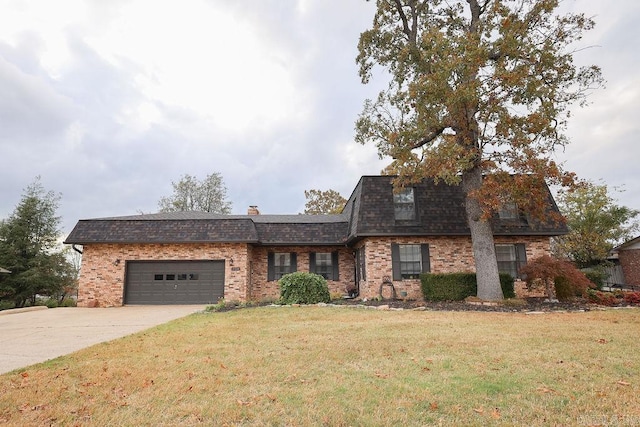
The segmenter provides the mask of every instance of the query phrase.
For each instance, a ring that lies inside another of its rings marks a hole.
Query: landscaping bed
[[[579,299],[569,302],[548,302],[543,296],[519,299],[507,299],[501,302],[483,302],[470,300],[466,301],[442,301],[404,300],[400,299],[392,300],[386,300],[374,299],[370,300],[352,299],[334,300],[326,305],[368,308],[403,310],[448,311],[506,312],[554,312],[569,311],[576,312],[603,309],[605,305],[589,303],[586,299]],[[209,310],[218,312],[260,306],[273,305],[273,302],[257,303],[242,303],[227,302],[210,306]],[[613,307],[628,307],[633,306],[622,301]]]
[[[499,303],[458,301],[442,301],[406,300],[384,300],[380,301],[376,300],[363,301],[355,300],[345,300],[333,303],[340,305],[349,305],[386,306],[396,309],[421,309],[433,311],[475,311],[498,312],[561,311],[587,311],[595,307],[593,304],[589,304],[584,301],[580,300],[573,302],[545,302],[545,298],[527,298],[523,299],[505,300]]]

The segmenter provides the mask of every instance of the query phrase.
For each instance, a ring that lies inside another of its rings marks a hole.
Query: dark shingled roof
[[[367,236],[430,236],[469,235],[464,209],[464,198],[461,187],[435,183],[427,180],[415,185],[416,220],[412,221],[395,221],[394,211],[392,177],[386,176],[363,176],[352,193],[342,213],[338,215],[222,215],[203,212],[175,212],[80,220],[64,242],[70,244],[113,243],[203,243],[242,242],[267,245],[341,245],[350,243]],[[536,222],[523,217],[517,220],[504,221],[494,220],[494,234],[499,235],[558,235],[567,233],[566,225]],[[549,210],[558,211],[548,190]]]
[[[410,235],[425,236],[471,235],[467,225],[464,204],[464,195],[460,186],[449,185],[442,183],[436,184],[429,179],[415,185],[416,221],[396,221],[394,210],[392,176],[363,176],[349,198],[345,211],[349,210],[351,215],[348,242],[367,236],[406,236]],[[495,220],[493,226],[495,235],[558,235],[567,233],[566,226],[562,224],[538,222],[522,218],[518,220]],[[547,188],[549,196],[549,210],[558,210]]]
[[[258,242],[257,232],[253,223],[250,219],[178,219],[150,220],[142,218],[136,219],[124,219],[129,217],[123,217],[122,219],[110,218],[86,220],[79,221],[64,243],[84,244],[93,243],[138,243],[231,242]]]
[[[327,245],[344,244],[347,233],[347,218],[343,215],[222,215],[203,212],[173,212],[164,213],[80,220],[64,242],[70,244],[109,243],[171,243],[240,242],[266,244],[304,244]]]

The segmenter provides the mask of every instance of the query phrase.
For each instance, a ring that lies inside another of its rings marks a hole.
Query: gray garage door
[[[177,261],[151,262],[138,261],[127,263],[127,277],[125,287],[125,304],[203,304],[216,303],[224,294],[224,261]]]

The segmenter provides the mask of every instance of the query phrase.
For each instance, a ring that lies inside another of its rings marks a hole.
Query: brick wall
[[[221,244],[98,244],[84,245],[78,292],[78,305],[86,307],[98,306],[102,307],[121,306],[123,302],[126,261],[150,260],[226,260],[224,294],[225,299],[244,301],[247,297],[247,275],[249,263],[248,251],[248,244]]]
[[[327,281],[331,293],[343,294],[354,285],[355,270],[353,249],[342,246],[328,247],[297,246],[285,247],[265,247],[227,243],[227,244],[95,244],[84,246],[79,284],[78,306],[119,306],[123,304],[126,261],[153,260],[225,260],[225,273],[224,298],[229,301],[238,301],[276,299],[279,295],[278,282],[267,280],[267,252],[296,252],[298,271],[309,271],[309,253],[339,251],[339,281]],[[444,237],[422,238],[401,237],[397,238],[367,238],[357,246],[366,248],[365,269],[367,279],[360,284],[360,297],[371,298],[378,296],[381,283],[385,277],[392,278],[391,255],[391,243],[410,244],[429,243],[431,271],[436,273],[459,272],[475,272],[470,237]],[[526,243],[527,260],[549,253],[549,239],[545,237],[509,238],[497,237],[495,243]],[[398,296],[413,299],[422,299],[419,278],[393,282]],[[526,293],[523,283],[516,282],[516,292],[520,296]]]
[[[624,275],[625,283],[629,285],[640,286],[640,249],[626,249],[619,251],[619,259]]]
[[[164,245],[152,244],[93,244],[84,246],[78,293],[78,305],[86,307],[95,306],[107,307],[123,305],[126,261],[153,260],[226,260],[225,272],[224,297],[227,301],[238,301],[274,299],[279,297],[278,281],[267,281],[267,253],[271,251],[276,252],[297,252],[298,271],[309,271],[309,252],[339,252],[339,281],[328,281],[330,292],[344,294],[348,286],[352,286],[354,282],[354,268],[352,251],[344,247],[255,247],[245,244],[168,244]]]
[[[329,252],[338,251],[339,255],[339,281],[328,280],[328,285],[330,292],[335,293],[345,294],[347,288],[353,286],[354,282],[354,272],[353,253],[351,249],[343,246],[335,247],[330,246],[324,247],[302,246],[276,246],[272,247],[253,247],[251,262],[252,266],[251,281],[251,290],[250,299],[256,301],[277,299],[279,295],[278,281],[268,281],[267,271],[268,267],[267,257],[269,252],[295,252],[297,255],[297,271],[309,272],[309,253],[314,252]]]
[[[429,244],[431,272],[436,273],[475,272],[471,241],[470,237],[461,236],[459,237],[441,237],[419,238],[414,237],[378,238],[367,238],[357,246],[365,245],[366,257],[365,263],[366,280],[360,283],[360,298],[373,298],[379,296],[380,286],[385,278],[392,278],[391,243],[404,244]],[[548,237],[496,237],[495,243],[526,243],[527,260],[533,259],[545,254],[549,254],[550,248],[550,242]],[[407,279],[399,281],[392,281],[398,297],[405,296],[409,299],[421,299],[422,296],[419,279]],[[526,296],[527,292],[523,282],[517,281],[515,286],[517,296]],[[383,286],[383,296],[387,297],[389,290]]]

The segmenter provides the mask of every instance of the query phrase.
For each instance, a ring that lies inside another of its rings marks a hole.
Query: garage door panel
[[[127,263],[127,278],[125,286],[125,304],[201,304],[214,303],[224,296],[224,261],[148,261],[133,261]]]

